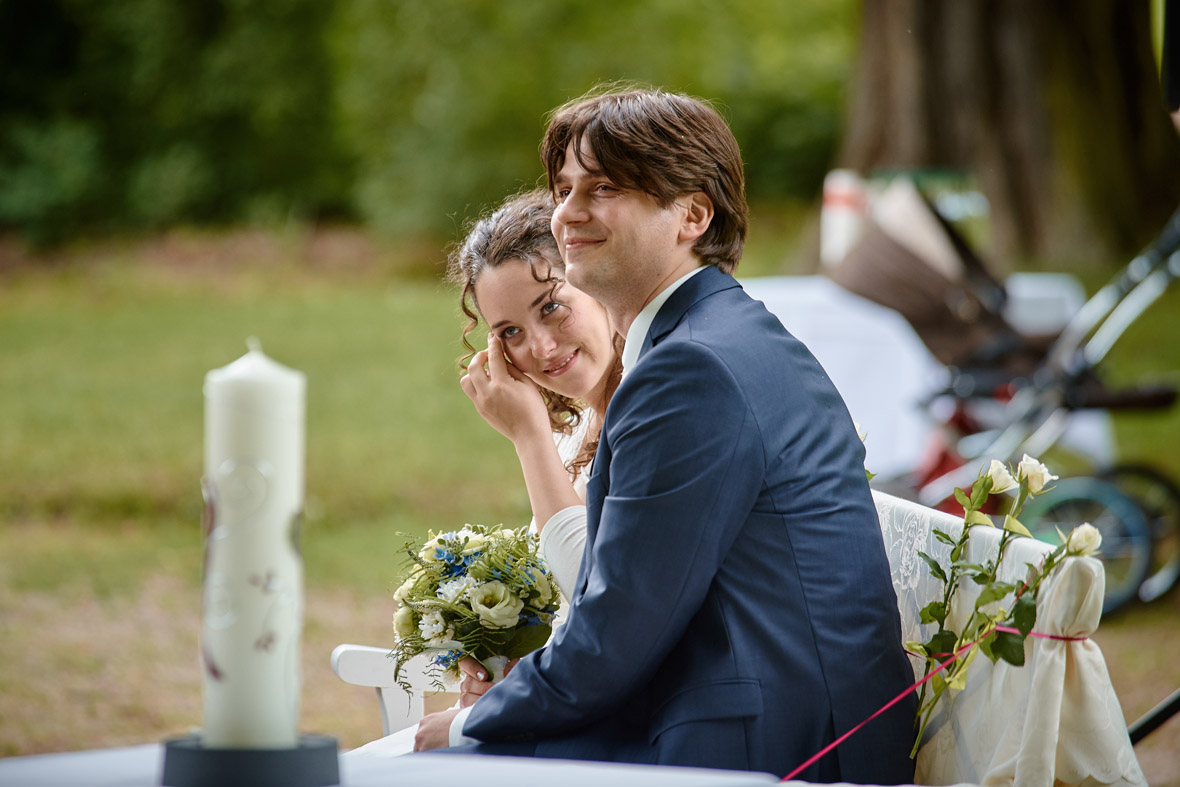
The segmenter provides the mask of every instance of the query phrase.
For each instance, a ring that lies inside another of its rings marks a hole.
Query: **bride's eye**
[[[509,327],[505,328],[501,331],[500,336],[502,340],[508,340],[515,336],[520,331],[517,327]]]
[[[547,316],[557,311],[561,305],[557,302],[551,301],[544,304],[541,308],[542,315]]]

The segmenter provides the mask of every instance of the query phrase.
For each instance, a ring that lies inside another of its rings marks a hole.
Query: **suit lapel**
[[[720,291],[740,286],[736,280],[728,274],[723,273],[714,266],[707,266],[704,270],[685,281],[669,298],[656,315],[640,349],[639,358],[656,345],[674,329],[682,320],[691,307],[706,297]]]

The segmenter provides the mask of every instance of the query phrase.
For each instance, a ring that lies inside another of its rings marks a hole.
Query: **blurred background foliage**
[[[204,0],[195,3],[149,0],[96,3],[85,0],[0,0],[0,225],[40,245],[84,235],[148,231],[172,225],[274,224],[293,220],[354,219],[398,236],[453,237],[464,218],[542,175],[536,152],[547,111],[598,83],[624,77],[714,98],[731,122],[746,157],[752,201],[815,196],[835,150],[856,32],[856,8],[852,0],[801,3],[670,0],[552,4],[521,0],[335,0]]]

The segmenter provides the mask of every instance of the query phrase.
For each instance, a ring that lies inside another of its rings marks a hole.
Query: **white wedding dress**
[[[568,610],[568,600],[576,583],[586,541],[586,508],[582,505],[567,508],[554,515],[541,531],[540,550],[561,593],[563,610]],[[412,752],[417,728],[416,724],[347,752],[345,756],[393,757]],[[570,435],[555,434],[554,438],[563,463],[569,463],[577,456],[588,428],[588,418],[583,417]],[[584,502],[586,492],[586,479],[590,471],[589,463],[573,480],[574,490]],[[530,524],[530,530],[536,532],[537,527],[534,519]],[[555,626],[564,621],[559,611]]]

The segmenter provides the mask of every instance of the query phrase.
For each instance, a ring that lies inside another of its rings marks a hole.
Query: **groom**
[[[876,711],[911,683],[887,560],[863,465],[864,452],[845,406],[816,359],[758,302],[751,299],[730,275],[740,258],[747,225],[741,153],[726,123],[712,108],[694,99],[656,90],[595,94],[557,110],[544,136],[542,155],[557,206],[552,222],[569,282],[601,301],[625,339],[623,379],[608,408],[587,491],[588,539],[569,619],[549,646],[524,659],[456,724],[480,752],[755,770],[783,775]],[[798,776],[806,781],[911,782],[914,703],[911,694]],[[423,720],[420,742],[451,720],[451,714]]]

